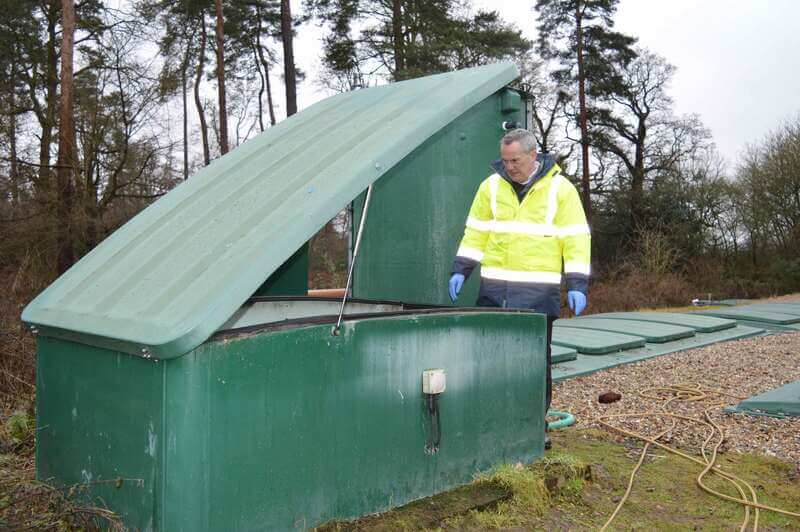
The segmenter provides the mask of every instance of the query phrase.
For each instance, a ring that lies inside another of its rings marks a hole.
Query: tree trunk
[[[404,77],[406,67],[405,63],[404,44],[402,13],[402,0],[393,0],[393,14],[392,19],[393,39],[393,43],[395,63],[395,80],[405,79]]]
[[[585,82],[583,48],[583,32],[582,23],[581,2],[577,2],[575,14],[576,30],[576,46],[578,73],[579,97],[579,125],[581,132],[582,166],[582,195],[587,221],[591,226],[592,210],[590,192],[589,157],[589,141],[587,121],[587,115],[585,91]]]
[[[40,140],[38,182],[40,192],[45,192],[47,197],[43,198],[46,202],[57,201],[51,195],[51,179],[52,173],[50,165],[50,151],[53,140],[53,130],[55,123],[57,105],[58,77],[58,56],[56,46],[57,41],[56,30],[58,19],[59,4],[54,1],[49,4],[50,8],[47,14],[48,24],[47,31],[48,35],[47,50],[46,84],[47,88],[45,93],[46,105],[40,124],[42,128]]]
[[[20,184],[17,155],[16,139],[17,133],[16,121],[17,119],[16,114],[13,110],[16,105],[12,91],[11,106],[12,112],[9,118],[9,135],[10,177],[12,204],[14,208],[18,207],[20,202]]]
[[[204,157],[204,165],[210,164],[210,154],[208,138],[208,128],[200,97],[200,84],[202,79],[205,61],[205,49],[207,37],[205,25],[205,20],[204,13],[201,13],[200,25],[201,25],[200,45],[198,63],[194,89],[194,96],[196,107],[198,111],[200,123]]]
[[[262,65],[264,69],[264,76],[266,85],[267,103],[268,110],[270,118],[270,123],[273,127],[276,123],[276,119],[271,89],[271,85],[269,75],[269,64],[264,57],[263,50],[259,45],[258,49]]]
[[[218,93],[219,116],[220,122],[220,148],[222,156],[229,151],[228,141],[227,120],[225,88],[224,42],[222,0],[215,0],[216,10],[216,42]]]
[[[260,7],[257,7],[258,22],[256,47],[259,58],[264,70],[264,79],[266,87],[267,99],[267,105],[270,118],[270,123],[273,127],[276,123],[276,122],[269,75],[269,64],[264,56],[263,49],[260,42],[261,30],[261,23],[262,21]]]
[[[290,8],[289,0],[281,0],[281,30],[283,47],[284,63],[284,74],[286,90],[286,107],[287,117],[297,113],[296,90],[296,70],[293,55],[293,39],[292,18]]]
[[[189,176],[188,151],[188,124],[187,79],[187,74],[189,59],[190,43],[187,38],[185,53],[181,67],[182,99],[182,103],[183,117],[182,121],[183,135],[183,179],[187,180]]]
[[[260,84],[257,102],[258,102],[258,120],[260,131],[264,132],[263,111],[263,97],[265,90],[265,82],[264,77],[258,56],[258,41],[253,46],[255,64],[259,74]]]
[[[644,208],[644,181],[645,177],[644,158],[644,154],[646,135],[646,128],[643,119],[640,117],[637,132],[637,142],[635,148],[634,164],[631,174],[631,203],[630,207],[631,219],[631,230],[635,231],[642,223]]]
[[[9,80],[9,122],[8,129],[9,147],[10,169],[9,175],[11,190],[12,207],[16,209],[19,205],[20,201],[20,190],[19,175],[17,155],[17,129],[16,78],[16,65],[12,65]]]
[[[62,34],[61,57],[61,88],[57,178],[58,188],[57,215],[59,226],[59,234],[57,264],[58,273],[64,273],[74,262],[74,255],[71,234],[71,217],[74,189],[74,174],[77,167],[75,135],[73,83],[73,58],[75,23],[75,13],[73,0],[62,0]]]

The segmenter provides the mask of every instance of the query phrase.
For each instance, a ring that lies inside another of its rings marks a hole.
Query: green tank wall
[[[309,258],[309,246],[307,242],[296,252],[251,295],[256,296],[305,296],[308,292]]]
[[[474,474],[502,462],[529,461],[543,453],[544,411],[544,318],[538,314],[510,312],[446,313],[403,315],[345,322],[341,336],[332,337],[330,323],[213,338],[185,356],[164,360],[149,360],[67,341],[39,337],[37,384],[37,476],[64,485],[85,484],[89,496],[98,496],[124,516],[127,526],[144,530],[286,530],[376,512],[468,482]],[[441,367],[447,374],[447,388],[440,398],[442,441],[438,454],[424,452],[431,426],[421,388],[421,371]]]
[[[482,101],[434,135],[402,160],[375,183],[354,274],[352,297],[375,299],[388,299],[427,304],[451,304],[447,291],[447,283],[471,203],[478,186],[491,172],[489,163],[499,158],[499,142],[504,133],[502,123],[510,120],[524,125],[523,103],[518,93],[504,89]],[[471,307],[477,296],[479,277],[477,270],[465,286],[456,304]],[[356,230],[364,198],[363,193],[354,203],[355,219],[352,227]]]
[[[164,400],[164,383],[166,364],[96,347],[40,336],[37,340],[37,409],[36,474],[38,479],[62,486],[84,486],[87,496],[102,499],[117,512],[129,519],[127,525],[144,530],[155,530],[160,516],[159,494],[163,486]]]

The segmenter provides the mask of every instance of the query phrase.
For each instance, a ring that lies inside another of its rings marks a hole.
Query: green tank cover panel
[[[738,404],[734,411],[743,412],[761,413],[778,416],[800,416],[800,380],[785,385],[779,388],[754,396],[743,401]]]
[[[758,304],[748,305],[740,308],[747,310],[774,312],[785,314],[800,316],[800,303],[764,303],[762,304]]]
[[[710,333],[699,333],[691,337],[659,344],[649,343],[644,346],[602,355],[596,355],[586,356],[580,353],[576,360],[553,366],[553,380],[563,380],[590,374],[600,370],[676,352],[705,346],[726,341],[741,339],[759,335],[764,333],[764,329],[742,326],[736,327]],[[580,331],[580,329],[571,329],[575,331]]]
[[[762,321],[757,321],[742,319],[737,319],[736,321],[737,325],[752,327],[763,329],[769,334],[784,331],[796,331],[800,330],[800,323],[788,324],[769,323]]]
[[[691,328],[698,332],[713,332],[735,327],[737,321],[728,319],[669,312],[614,312],[587,316],[582,319],[610,318],[624,320],[630,320],[654,322]]]
[[[796,323],[800,323],[800,315],[794,315],[767,310],[759,310],[749,309],[742,307],[725,308],[696,311],[693,313],[738,320],[740,319],[755,322],[763,322],[767,324],[774,324],[783,325]]]
[[[574,348],[580,353],[593,355],[604,354],[631,348],[645,346],[645,338],[623,334],[586,329],[566,327],[559,327],[557,321],[553,328],[552,344]]]
[[[365,189],[432,135],[519,76],[513,63],[505,62],[345,93],[328,98],[276,125],[206,166],[121,227],[54,282],[25,308],[22,321],[46,334],[154,358],[179,357],[201,344],[235,313],[239,307],[321,227]]]
[[[557,323],[559,327],[568,328],[578,328],[612,332],[642,337],[647,342],[661,343],[682,338],[690,337],[695,334],[695,330],[691,328],[654,322],[638,321],[621,319],[599,318],[577,318],[575,319],[559,320]]]
[[[551,345],[551,363],[554,364],[571,361],[576,359],[578,355],[576,349],[558,345]]]

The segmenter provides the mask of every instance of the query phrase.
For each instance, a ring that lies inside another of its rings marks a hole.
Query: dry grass
[[[697,294],[690,284],[679,275],[670,273],[658,275],[649,274],[639,271],[634,271],[622,276],[591,283],[586,313],[589,314],[669,306],[676,306],[687,305]]]
[[[20,317],[26,302],[31,299],[33,294],[22,270],[15,272],[0,272],[0,286],[5,286],[6,290],[0,296],[0,402],[13,402],[26,401],[35,391],[35,341],[33,336],[24,330]]]
[[[50,278],[44,272],[50,270],[32,257],[26,257],[18,268],[0,271],[0,286],[5,287],[0,299],[0,530],[125,530],[120,519],[95,501],[87,500],[88,486],[80,485],[68,487],[62,490],[35,479],[34,449],[35,441],[35,341],[32,335],[23,329],[20,316],[25,304],[46,285]]]
[[[0,417],[0,496],[0,530],[73,531],[105,530],[120,531],[125,529],[120,518],[102,505],[101,501],[93,501],[88,498],[89,485],[76,485],[60,489],[35,479],[34,447],[35,439],[35,427],[32,403],[23,408],[4,405]]]
[[[33,457],[14,454],[0,454],[0,529],[17,531],[28,530],[46,531],[81,530],[108,530],[119,531],[126,530],[119,517],[107,509],[86,503],[84,499],[88,486],[77,485],[62,491],[47,484],[34,480],[34,470]]]

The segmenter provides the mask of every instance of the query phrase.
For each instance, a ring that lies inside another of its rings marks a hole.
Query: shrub
[[[673,273],[653,274],[634,269],[628,273],[592,283],[590,287],[590,294],[586,314],[618,311],[622,311],[669,306],[685,306],[689,304],[692,298],[696,296],[696,292],[683,276]]]

